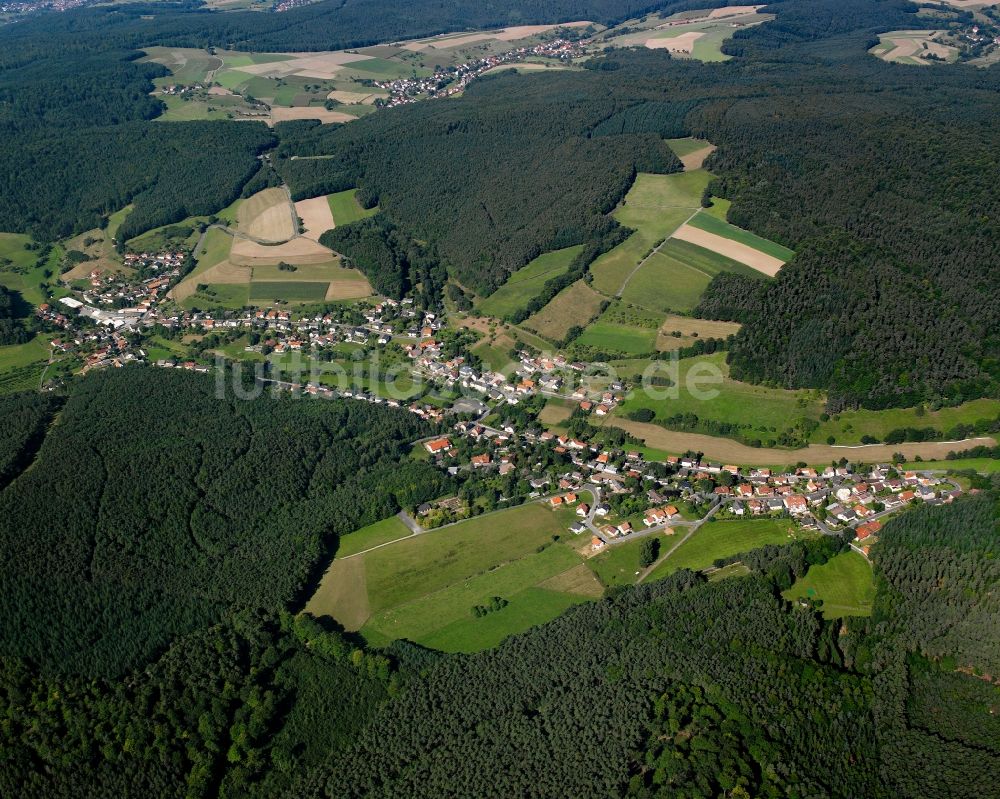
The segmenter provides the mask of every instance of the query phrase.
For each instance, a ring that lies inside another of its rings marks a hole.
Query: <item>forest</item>
[[[48,406],[28,395],[3,421],[11,430],[11,450],[0,462],[8,474],[30,457],[34,464],[0,492],[0,581],[5,622],[0,637],[3,652],[29,658],[43,669],[112,677],[143,665],[175,637],[217,621],[237,606],[277,610],[292,604],[336,548],[337,536],[443,493],[446,478],[428,465],[403,460],[410,442],[429,431],[415,416],[358,403],[297,401],[287,398],[261,401],[219,400],[211,377],[137,367],[92,376],[79,384],[40,443],[37,436]]]

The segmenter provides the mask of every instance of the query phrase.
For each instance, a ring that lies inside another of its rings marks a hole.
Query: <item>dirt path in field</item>
[[[696,228],[685,223],[673,233],[673,238],[691,243],[732,259],[766,275],[774,277],[784,264],[780,259],[762,252],[742,243]]]
[[[827,463],[845,457],[851,460],[876,461],[890,461],[894,453],[902,453],[909,461],[919,455],[925,460],[944,459],[949,451],[958,451],[977,446],[995,446],[995,440],[989,436],[953,442],[911,442],[894,445],[883,444],[848,446],[812,444],[797,450],[751,447],[729,439],[700,434],[666,430],[658,425],[614,417],[607,425],[619,427],[643,440],[647,446],[679,454],[689,451],[702,452],[707,458],[744,465],[759,464],[783,465],[802,461],[812,464]]]
[[[700,208],[695,208],[690,216],[677,229],[667,236],[644,258],[639,263],[629,274],[624,281],[615,295],[616,298],[620,298],[631,279],[648,260],[660,251],[662,247],[693,219],[700,211]]]

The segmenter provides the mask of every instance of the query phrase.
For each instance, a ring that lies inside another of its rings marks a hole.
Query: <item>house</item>
[[[596,552],[600,551],[606,547],[606,543],[602,539],[597,536],[592,536],[591,545],[592,551]]]
[[[564,502],[567,504],[575,504],[578,498],[575,493],[567,493],[564,498]]]
[[[451,447],[451,441],[447,438],[439,438],[425,443],[424,445],[426,450],[431,454],[437,454],[449,450]]]
[[[569,531],[575,534],[579,534],[583,532],[586,528],[585,524],[578,522],[576,522],[569,527]]]
[[[663,509],[655,508],[649,510],[646,514],[643,520],[645,527],[651,527],[666,522],[666,514]]]
[[[618,525],[617,529],[620,535],[627,535],[633,532],[633,527],[632,529],[631,523],[626,521]]]
[[[562,505],[564,500],[562,496],[552,496],[549,501],[552,507],[557,507]]]
[[[859,540],[864,540],[878,533],[881,528],[881,523],[878,521],[872,521],[858,526],[856,530],[856,538]]]
[[[610,512],[610,508],[606,503],[601,503],[596,507],[595,511],[595,515],[600,516],[605,516]]]
[[[578,507],[576,511],[577,515],[582,517],[586,517],[589,513],[590,509],[589,505],[585,503],[581,503]]]
[[[795,515],[800,515],[806,513],[808,509],[808,502],[804,496],[795,494],[784,497],[784,505],[790,514]]]
[[[471,463],[474,468],[489,466],[491,463],[491,459],[488,453],[479,455],[472,456]]]

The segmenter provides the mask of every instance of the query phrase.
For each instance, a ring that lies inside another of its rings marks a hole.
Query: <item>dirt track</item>
[[[805,448],[794,450],[750,447],[730,439],[699,434],[671,431],[654,424],[615,418],[608,421],[607,425],[621,428],[645,441],[647,446],[678,454],[688,451],[703,452],[706,457],[740,465],[784,465],[802,461],[812,464],[824,464],[845,457],[851,460],[888,461],[898,452],[911,459],[919,455],[926,460],[943,458],[950,452],[982,445],[993,446],[997,443],[990,437],[970,439],[960,442],[927,442],[892,445],[834,446],[813,444]]]

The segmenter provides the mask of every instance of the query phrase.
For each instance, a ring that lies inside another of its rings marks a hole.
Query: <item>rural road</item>
[[[723,503],[720,502],[715,504],[706,516],[702,519],[692,524],[687,533],[648,567],[642,572],[636,581],[637,585],[641,583],[664,561],[675,551],[698,531],[702,525],[706,522],[722,507]]]

